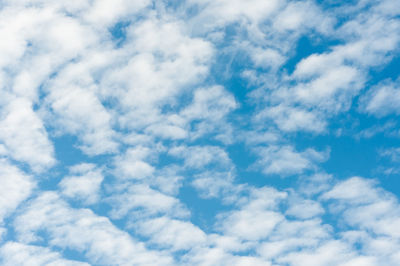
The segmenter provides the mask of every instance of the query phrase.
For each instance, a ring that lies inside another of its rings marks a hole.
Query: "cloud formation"
[[[120,0],[66,1],[44,0],[5,0],[0,5],[0,195],[0,265],[278,265],[400,265],[400,192],[397,187],[400,133],[397,118],[400,113],[399,60],[400,24],[400,3],[388,0],[364,0],[339,3],[334,1],[194,0],[178,1]]]

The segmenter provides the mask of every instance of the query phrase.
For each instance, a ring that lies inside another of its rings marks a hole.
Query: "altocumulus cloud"
[[[0,264],[13,266],[70,265],[230,265],[357,266],[400,265],[400,188],[399,175],[400,53],[400,2],[391,0],[327,1],[226,0],[202,1],[134,0],[88,0],[74,1],[36,0],[3,0],[0,7]]]

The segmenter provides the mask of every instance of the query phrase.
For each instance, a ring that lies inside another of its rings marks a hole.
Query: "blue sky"
[[[336,265],[347,266],[400,265],[400,131],[399,127],[400,103],[400,2],[391,0],[328,1],[250,0],[188,0],[184,1],[118,0],[65,1],[47,0],[4,0],[0,7],[0,265],[158,265],[316,266]]]

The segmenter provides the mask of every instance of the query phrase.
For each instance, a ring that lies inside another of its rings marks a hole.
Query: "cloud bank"
[[[398,187],[400,134],[397,117],[400,113],[399,58],[400,28],[400,3],[392,0],[339,2],[332,1],[216,0],[212,1],[112,0],[55,1],[50,0],[4,0],[0,5],[0,265],[255,265],[340,265],[345,266],[400,265],[400,191]]]

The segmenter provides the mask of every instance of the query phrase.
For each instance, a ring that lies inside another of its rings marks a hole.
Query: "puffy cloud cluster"
[[[29,0],[7,0],[0,3],[0,205],[0,265],[295,265],[400,265],[400,204],[392,180],[380,180],[380,175],[398,175],[399,148],[383,139],[369,168],[376,179],[357,177],[343,170],[336,147],[347,145],[346,135],[353,133],[352,144],[359,142],[371,144],[381,132],[396,142],[400,136],[395,119],[400,113],[399,73],[396,67],[400,37],[400,5],[392,1],[351,1],[338,4],[331,1],[198,0],[174,1],[85,0],[81,1]]]

